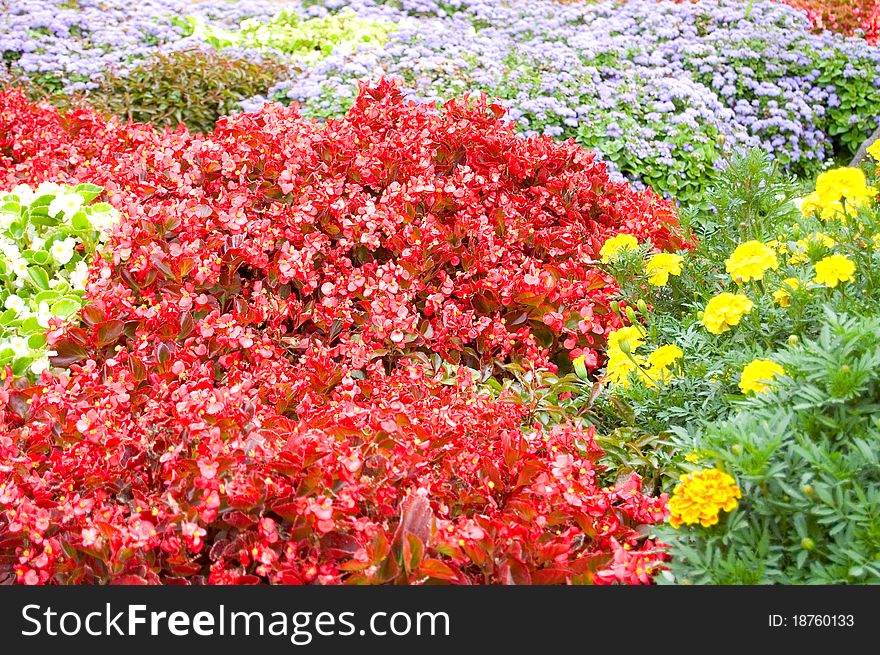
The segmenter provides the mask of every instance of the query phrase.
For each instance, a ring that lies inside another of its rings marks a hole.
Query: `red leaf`
[[[97,326],[96,344],[101,347],[114,344],[123,333],[125,326],[124,322],[116,319],[105,322]]]
[[[149,583],[144,577],[136,575],[129,574],[127,575],[123,575],[116,577],[111,580],[111,585],[148,585]]]
[[[88,356],[88,351],[82,346],[75,343],[69,339],[63,339],[52,346],[56,353],[56,355],[50,357],[50,361],[53,366],[65,368],[75,363],[85,360]]]
[[[434,517],[433,512],[428,501],[423,496],[415,495],[409,495],[401,504],[401,516],[399,525],[394,537],[395,543],[400,543],[406,534],[416,536],[424,544],[429,544],[431,536]]]
[[[435,579],[450,581],[458,579],[460,575],[455,569],[438,559],[429,558],[423,560],[419,568],[419,574]]]

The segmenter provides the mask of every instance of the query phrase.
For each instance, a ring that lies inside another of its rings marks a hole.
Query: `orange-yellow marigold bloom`
[[[709,301],[705,309],[702,324],[710,333],[721,334],[739,323],[742,317],[750,312],[755,304],[745,294],[735,294],[727,292],[723,292]]]
[[[855,264],[843,255],[836,254],[828,256],[816,263],[815,267],[816,273],[814,280],[815,283],[834,288],[841,282],[846,282],[854,280],[855,268]]]
[[[645,272],[648,276],[648,283],[653,286],[664,286],[668,283],[670,275],[679,276],[682,271],[683,256],[672,253],[658,253],[650,258],[645,265]]]
[[[791,277],[784,280],[783,279],[782,286],[773,293],[773,298],[776,303],[783,307],[788,307],[791,303],[791,292],[800,288],[800,281],[796,278]]]
[[[670,523],[675,529],[684,524],[691,525],[698,524],[709,527],[718,523],[720,510],[731,512],[737,505],[737,500],[741,498],[741,491],[737,485],[735,479],[723,471],[713,468],[682,475],[669,501]]]
[[[621,252],[638,250],[638,242],[636,238],[629,234],[622,233],[608,239],[603,245],[599,252],[602,262],[609,263],[618,257]]]
[[[777,269],[779,265],[775,250],[759,241],[753,240],[739,245],[725,262],[727,272],[738,282],[746,282],[754,280],[762,280],[766,271],[770,269]]]
[[[739,387],[744,394],[753,393],[760,394],[771,388],[772,381],[778,376],[784,375],[785,372],[782,366],[771,360],[767,359],[755,359],[744,367],[740,378]]]
[[[867,185],[865,173],[860,168],[850,167],[841,167],[824,172],[817,178],[816,191],[823,205],[843,201],[859,204],[872,199],[876,194],[876,189]]]

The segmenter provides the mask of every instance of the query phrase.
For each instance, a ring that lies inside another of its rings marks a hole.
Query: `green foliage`
[[[793,221],[797,211],[792,202],[800,188],[795,182],[782,173],[777,162],[769,160],[763,151],[756,149],[735,152],[725,170],[708,189],[706,196],[711,201],[712,209],[708,211],[689,206],[682,210],[683,220],[699,237],[701,249],[723,259],[736,244],[752,239],[767,240],[775,238],[777,226]]]
[[[654,111],[664,88],[663,81],[646,75],[630,72],[617,81],[613,95],[637,98],[627,108],[627,113],[609,111],[596,102],[587,102],[590,113],[579,122],[575,138],[580,145],[602,153],[603,158],[611,162],[630,179],[637,179],[657,192],[674,198],[686,206],[705,208],[704,197],[705,191],[718,177],[717,165],[725,154],[724,139],[717,123],[705,122],[695,125],[669,120],[669,116]],[[689,98],[675,98],[675,113],[684,113],[689,107]],[[645,148],[644,136],[647,132],[656,142]]]
[[[125,120],[152,124],[158,128],[184,123],[191,131],[204,132],[211,130],[218,118],[238,109],[240,101],[266,91],[287,68],[273,58],[233,55],[211,50],[190,50],[156,55],[125,74],[108,76],[99,89],[89,94],[87,103],[104,113],[116,115]]]
[[[362,18],[349,11],[320,18],[302,19],[295,11],[283,10],[266,22],[253,18],[243,20],[238,30],[227,30],[206,24],[196,17],[186,17],[192,34],[217,48],[237,47],[273,51],[283,53],[304,64],[313,64],[337,50],[350,53],[361,44],[384,43],[389,33],[397,27],[393,25]]]
[[[821,129],[831,136],[838,146],[834,150],[848,154],[855,153],[863,140],[877,127],[880,110],[880,87],[877,83],[878,75],[876,60],[872,61],[867,51],[863,57],[844,56],[842,52],[826,50],[812,54],[814,67],[820,71],[819,82],[835,89],[840,102],[839,106],[829,106],[820,121]]]
[[[597,424],[600,434],[623,435],[638,449],[629,452],[633,468],[660,481],[661,488],[672,493],[681,472],[713,467],[733,475],[743,492],[739,507],[711,527],[684,527],[661,534],[674,553],[673,575],[677,581],[726,584],[880,582],[880,496],[877,439],[880,434],[880,205],[874,200],[824,219],[806,203],[802,212],[795,197],[799,189],[764,153],[755,151],[734,157],[707,197],[716,210],[688,210],[683,217],[695,235],[696,248],[684,254],[683,272],[659,288],[648,284],[643,268],[650,244],[617,258],[608,267],[621,286],[621,315],[645,326],[644,353],[661,344],[675,344],[685,353],[667,381],[654,385],[634,375],[626,384],[608,384],[601,393],[586,387],[570,401],[571,407]],[[701,323],[708,301],[722,292],[746,295],[754,306],[735,326],[714,335]],[[734,281],[726,263],[738,245],[755,240],[773,249],[776,267],[767,267],[759,280]],[[785,372],[761,393],[742,386],[744,367],[755,360],[771,360]],[[817,277],[817,264],[832,255],[845,257],[854,267],[853,277],[830,288]],[[843,169],[825,179],[824,186],[847,183],[851,191],[859,174],[853,169]]]
[[[828,310],[818,337],[781,350],[775,356],[788,373],[773,393],[765,393],[737,404],[736,416],[717,424],[706,423],[689,441],[704,457],[735,476],[744,496],[739,507],[712,528],[670,529],[665,534],[674,555],[672,570],[676,580],[703,584],[880,583],[880,451],[876,448],[880,435],[880,317],[853,318]]]

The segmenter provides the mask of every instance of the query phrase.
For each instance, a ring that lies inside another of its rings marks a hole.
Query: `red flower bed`
[[[613,282],[591,264],[605,238],[623,230],[662,247],[679,246],[675,213],[667,201],[611,181],[592,155],[572,145],[519,137],[499,119],[502,109],[474,100],[448,103],[440,112],[404,101],[392,84],[365,89],[347,117],[321,125],[301,120],[294,109],[273,108],[222,120],[214,134],[154,133],[150,127],[118,125],[83,110],[63,116],[12,91],[0,93],[0,179],[5,187],[19,183],[88,181],[105,187],[106,198],[127,216],[111,240],[112,261],[95,261],[80,326],[50,332],[59,364],[70,372],[32,385],[5,375],[0,397],[0,571],[21,582],[372,582],[442,580],[464,583],[596,581],[648,582],[664,556],[645,540],[643,526],[666,517],[665,500],[646,497],[634,475],[605,488],[593,435],[568,427],[521,430],[528,411],[507,394],[492,398],[475,386],[468,368],[444,376],[442,361],[498,372],[510,360],[543,367],[577,346],[592,354],[619,319],[607,309]]]
[[[814,26],[818,29],[825,29],[849,35],[853,34],[860,29],[869,43],[876,44],[880,33],[880,1],[876,0],[779,0],[786,4],[806,12]]]

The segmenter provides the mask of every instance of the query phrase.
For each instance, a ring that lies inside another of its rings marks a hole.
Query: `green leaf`
[[[80,195],[84,200],[87,203],[93,200],[103,192],[103,188],[92,184],[85,183],[77,185],[73,190]]]
[[[19,358],[14,361],[12,365],[12,371],[15,376],[20,376],[24,374],[27,370],[30,365],[33,361],[33,359],[28,357],[23,358]]]
[[[71,219],[71,225],[74,230],[79,231],[89,231],[93,229],[92,225],[84,211],[77,211]]]
[[[43,250],[35,251],[32,257],[32,261],[36,264],[41,266],[45,265],[49,263],[49,253]]]
[[[50,288],[48,275],[45,270],[39,267],[29,267],[27,272],[29,277],[34,284],[41,289],[46,290]]]
[[[59,295],[57,291],[53,290],[46,291],[42,291],[33,296],[33,302],[37,304],[44,302],[49,303],[50,305],[59,299]]]
[[[0,314],[0,325],[9,325],[13,323],[16,319],[17,315],[16,311],[12,309],[9,309]]]
[[[45,334],[34,334],[28,339],[28,343],[29,347],[36,350],[44,347],[47,343]]]
[[[47,209],[43,207],[41,208],[31,209],[29,212],[29,218],[31,223],[36,226],[45,226],[50,227],[57,226],[60,222],[58,218],[49,216]]]
[[[23,321],[19,329],[19,334],[24,335],[39,334],[43,333],[44,329],[38,322],[36,317],[29,317]]]
[[[63,298],[52,305],[51,310],[54,315],[64,318],[69,318],[75,315],[80,310],[80,303],[75,300],[68,298]]]

